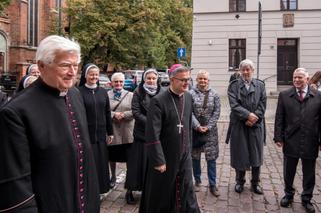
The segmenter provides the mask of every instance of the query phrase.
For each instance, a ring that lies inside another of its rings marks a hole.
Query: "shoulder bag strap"
[[[121,99],[118,103],[114,108],[112,111],[115,111],[119,106],[124,99],[127,95],[129,92],[127,92]]]

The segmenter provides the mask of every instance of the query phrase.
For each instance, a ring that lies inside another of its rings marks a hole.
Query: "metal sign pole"
[[[261,3],[259,0],[258,5],[258,44],[257,61],[257,77],[259,80],[259,60],[261,52],[261,47],[262,31],[262,10]]]

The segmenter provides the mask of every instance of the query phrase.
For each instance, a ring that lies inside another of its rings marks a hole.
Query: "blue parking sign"
[[[178,48],[177,51],[177,57],[180,58],[185,58],[186,56],[186,48]]]

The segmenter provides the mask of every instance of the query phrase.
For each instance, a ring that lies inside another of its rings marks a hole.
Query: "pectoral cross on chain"
[[[179,134],[181,134],[181,129],[183,128],[183,124],[182,126],[181,121],[177,126],[179,130]]]
[[[179,112],[177,108],[176,104],[172,95],[169,97],[171,97],[175,110],[175,111],[177,115],[178,121],[179,119],[179,124],[177,124],[179,134],[181,134],[183,126],[182,124],[182,120],[183,116],[185,103],[185,98],[183,94],[183,103],[182,108],[181,115],[179,115]]]

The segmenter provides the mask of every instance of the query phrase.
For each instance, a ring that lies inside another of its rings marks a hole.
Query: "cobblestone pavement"
[[[220,145],[219,143],[220,154],[217,163],[217,180],[218,186],[221,196],[217,198],[209,194],[206,170],[206,162],[202,154],[202,184],[200,192],[196,192],[199,205],[203,213],[217,212],[219,213],[227,212],[231,213],[244,212],[282,212],[305,212],[301,205],[300,194],[302,190],[302,173],[300,163],[298,166],[297,173],[294,184],[296,188],[296,193],[294,198],[294,202],[291,208],[284,208],[280,207],[279,202],[283,195],[283,157],[281,149],[274,145],[273,140],[273,121],[277,99],[269,99],[266,113],[267,123],[267,142],[264,151],[264,163],[261,169],[261,184],[264,190],[264,195],[256,195],[250,191],[250,171],[246,175],[246,182],[244,191],[240,194],[234,192],[235,176],[235,172],[230,166],[230,152],[229,145],[224,143],[228,125],[228,114],[229,110],[226,98],[222,98],[222,115],[218,125],[219,129],[219,133]],[[140,195],[142,195],[138,192],[134,192],[134,196],[138,201],[136,205],[127,205],[125,199],[125,192],[124,185],[126,169],[125,164],[118,164],[117,169],[117,186],[106,196],[101,205],[101,213],[114,213],[118,212],[127,213],[138,212]],[[316,168],[316,185],[314,190],[314,194],[312,202],[316,208],[316,212],[321,212],[321,161],[318,157]]]

